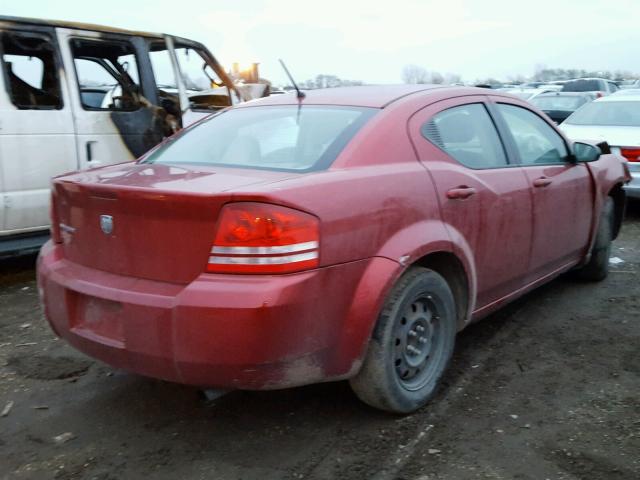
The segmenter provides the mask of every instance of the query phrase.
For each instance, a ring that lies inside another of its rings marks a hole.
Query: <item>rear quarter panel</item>
[[[256,189],[234,190],[234,200],[262,201],[278,203],[312,213],[321,219],[320,246],[320,266],[325,267],[370,258],[370,265],[361,277],[352,297],[349,313],[337,330],[338,345],[334,353],[335,371],[356,373],[374,325],[385,298],[395,282],[412,263],[429,253],[446,251],[456,253],[468,272],[473,272],[471,252],[465,253],[464,245],[458,246],[452,241],[441,219],[440,208],[431,176],[418,159],[410,142],[406,126],[408,115],[399,119],[394,115],[388,115],[387,120],[382,116],[365,127],[347,147],[329,170],[302,175]],[[468,276],[470,287],[473,282],[472,276]]]

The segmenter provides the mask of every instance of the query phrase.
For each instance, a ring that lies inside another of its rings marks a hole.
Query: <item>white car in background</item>
[[[631,96],[635,95],[636,96],[640,96],[640,87],[636,87],[638,88],[634,88],[622,89],[618,91],[611,95],[620,96]]]
[[[598,99],[585,105],[570,116],[560,125],[560,129],[572,140],[579,140],[606,141],[611,147],[612,152],[620,155],[626,158],[633,179],[625,188],[628,197],[640,199],[640,93],[636,95],[612,95]]]

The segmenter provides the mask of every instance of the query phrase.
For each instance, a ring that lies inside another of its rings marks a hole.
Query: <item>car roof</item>
[[[336,105],[379,108],[383,108],[401,99],[418,93],[432,95],[438,100],[454,96],[481,94],[486,95],[498,93],[483,88],[422,84],[417,85],[375,85],[340,87],[308,90],[304,90],[305,96],[301,101],[301,105]],[[293,92],[286,95],[277,95],[239,104],[237,108],[244,108],[256,106],[277,105],[298,105],[297,95]]]
[[[536,96],[538,97],[561,96],[583,96],[594,97],[595,95],[591,92],[573,92],[553,91],[549,91]]]
[[[596,77],[580,77],[582,78],[570,79],[572,80],[567,80],[566,83],[581,81],[588,80],[597,80],[607,82],[611,82],[613,81],[604,78]]]
[[[512,92],[524,92],[529,93],[542,92],[546,89],[540,87],[516,87],[504,89],[503,91],[507,93]]]
[[[627,98],[635,96],[640,96],[640,89],[638,88],[633,88],[629,89],[622,89],[617,91],[612,95],[616,95],[616,97],[623,97]]]
[[[110,33],[114,33],[131,35],[158,38],[164,38],[164,34],[131,30],[113,27],[80,22],[64,21],[49,19],[41,19],[24,17],[0,16],[0,22],[5,23],[35,26],[42,26],[64,28]]]
[[[595,101],[602,102],[623,102],[636,101],[640,101],[640,89],[637,94],[612,95],[605,96],[598,99]]]

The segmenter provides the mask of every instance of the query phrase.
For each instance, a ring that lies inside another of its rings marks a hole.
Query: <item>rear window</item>
[[[611,101],[599,102],[595,101],[588,104],[578,110],[564,122],[568,124],[585,125],[622,126],[631,126],[640,127],[640,101]]]
[[[145,159],[145,163],[196,164],[292,171],[308,171],[328,168],[345,146],[377,109],[367,108],[322,106],[269,106],[232,109],[213,116],[176,136]]]
[[[596,80],[577,80],[575,81],[568,82],[563,85],[562,91],[569,92],[576,92],[599,91],[604,90],[604,86],[600,81]]]
[[[569,111],[575,111],[580,106],[587,102],[583,96],[556,95],[552,96],[539,96],[531,100],[531,103],[542,110]]]
[[[516,91],[509,91],[506,93],[508,93],[522,99],[527,100],[536,92]]]

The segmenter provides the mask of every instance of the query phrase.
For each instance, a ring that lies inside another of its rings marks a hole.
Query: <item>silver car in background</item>
[[[634,95],[626,94],[624,95],[612,95],[601,98],[585,105],[571,115],[559,127],[572,140],[578,140],[607,141],[612,151],[626,158],[633,179],[625,188],[628,197],[640,199],[640,94]]]

